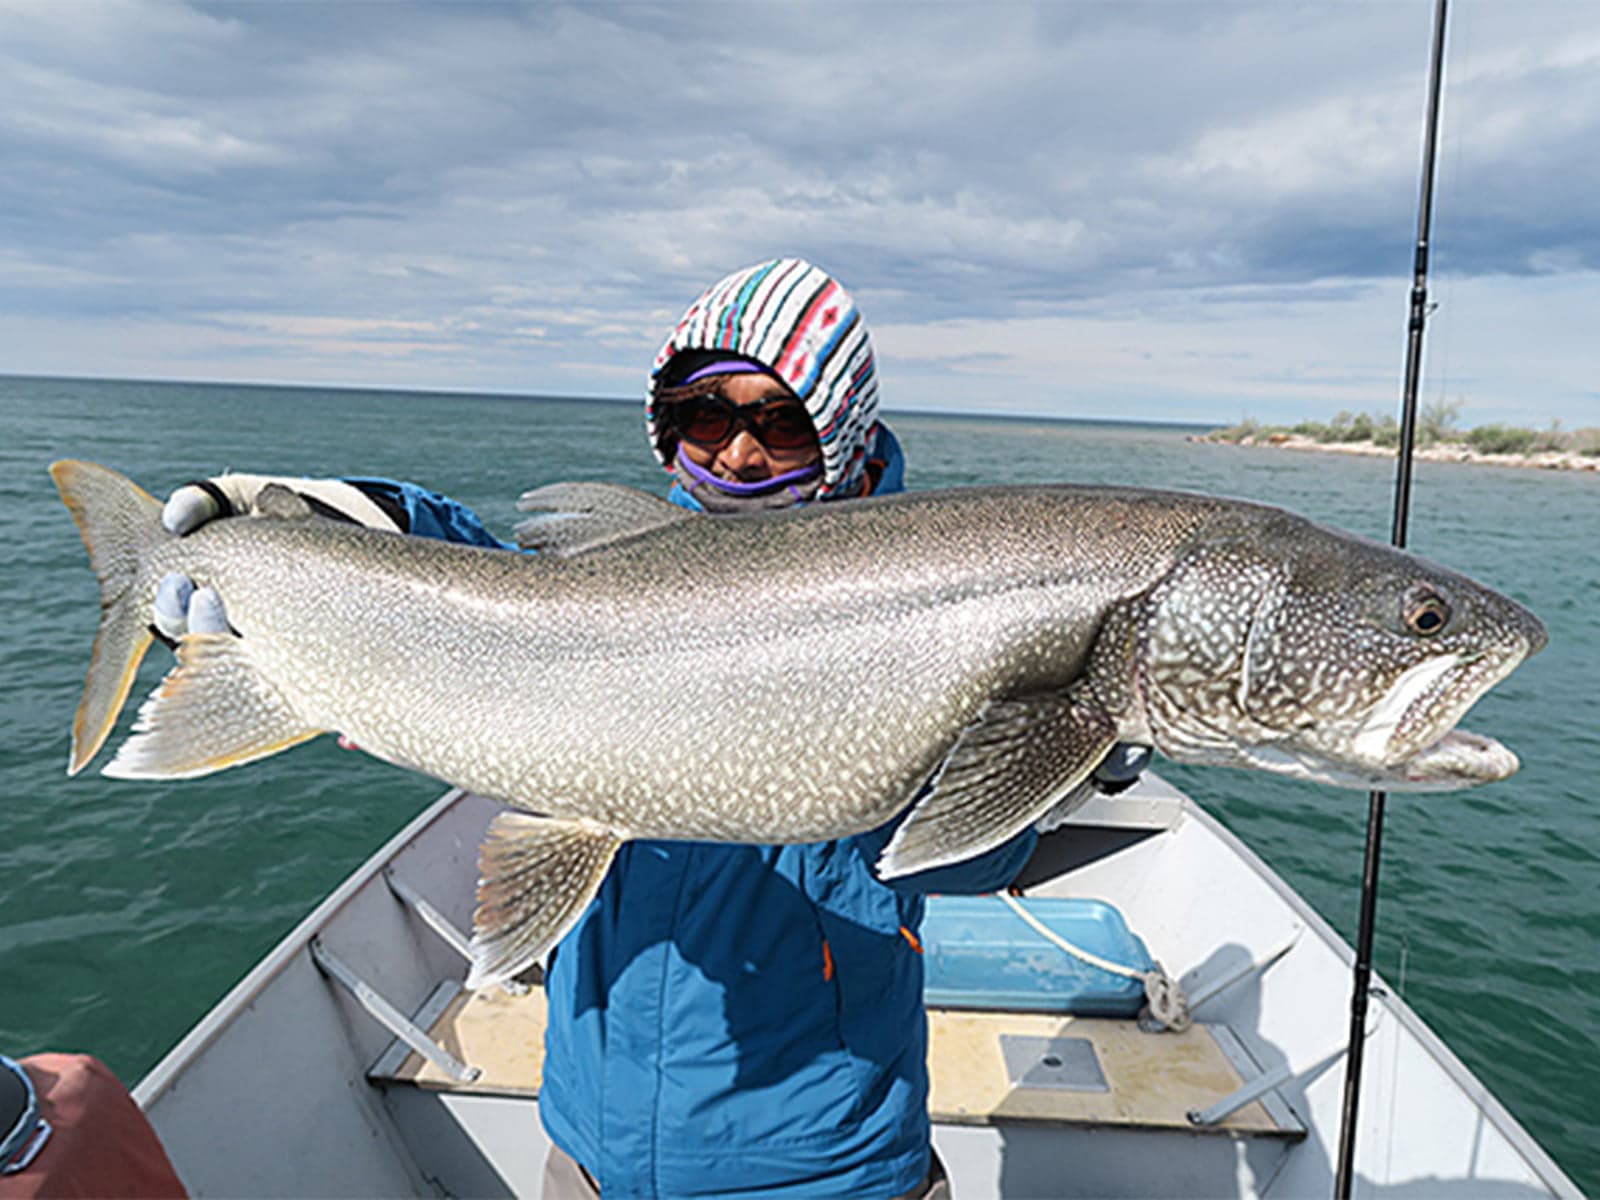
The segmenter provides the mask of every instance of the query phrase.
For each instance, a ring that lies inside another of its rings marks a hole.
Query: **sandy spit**
[[[1465,463],[1551,470],[1581,471],[1600,474],[1600,458],[1569,452],[1545,451],[1528,454],[1483,454],[1464,443],[1442,442],[1415,449],[1415,459],[1422,461]],[[1344,442],[1319,442],[1306,436],[1286,433],[1247,436],[1236,441],[1209,434],[1189,436],[1191,442],[1269,447],[1292,450],[1361,455],[1394,458],[1397,452],[1393,447],[1381,447],[1370,441]]]

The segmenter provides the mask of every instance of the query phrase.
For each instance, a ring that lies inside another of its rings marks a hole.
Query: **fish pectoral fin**
[[[894,835],[878,861],[879,876],[893,878],[969,859],[1004,844],[1048,812],[1058,801],[1080,787],[1116,742],[1116,723],[1099,708],[1062,693],[992,701],[975,722],[963,731],[934,777],[929,789]]]
[[[230,632],[184,635],[178,646],[178,663],[143,704],[130,737],[103,771],[106,776],[128,779],[179,778],[196,777],[273,755],[325,732],[306,723],[253,662],[242,639]]]
[[[514,531],[520,548],[547,554],[571,556],[666,525],[695,518],[697,514],[651,494],[621,485],[593,482],[565,482],[527,491],[518,499],[518,510],[535,514],[516,525]]]
[[[495,818],[480,849],[478,899],[471,944],[472,964],[466,986],[472,990],[513,978],[557,943],[575,924],[600,887],[623,839],[608,829],[587,821],[540,817],[518,812],[505,812]]]

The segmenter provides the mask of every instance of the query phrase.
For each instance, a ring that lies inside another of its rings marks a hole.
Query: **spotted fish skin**
[[[548,504],[550,524],[592,500],[590,524],[547,541],[548,553],[516,555],[367,530],[313,517],[287,493],[269,516],[213,521],[182,540],[161,531],[154,500],[108,469],[63,462],[52,469],[100,573],[106,610],[75,732],[71,771],[83,768],[103,743],[123,702],[160,577],[180,571],[223,595],[236,634],[191,636],[105,773],[120,777],[197,775],[271,754],[323,731],[340,731],[370,753],[497,799],[529,816],[501,819],[484,850],[474,983],[512,975],[571,926],[625,839],[656,838],[768,843],[818,841],[878,828],[923,794],[884,855],[886,876],[960,860],[1005,841],[1082,784],[1116,741],[1149,743],[1176,760],[1246,766],[1356,787],[1451,789],[1504,777],[1517,760],[1492,740],[1450,731],[1469,705],[1546,640],[1534,615],[1492,589],[1403,553],[1262,505],[1175,492],[1064,486],[959,489],[709,519],[623,489],[564,484]]]

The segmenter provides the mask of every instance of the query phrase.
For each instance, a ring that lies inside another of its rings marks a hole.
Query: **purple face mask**
[[[720,478],[689,460],[680,448],[674,463],[682,486],[709,512],[753,511],[789,507],[813,500],[820,484],[821,470],[820,462],[757,481],[746,483]]]

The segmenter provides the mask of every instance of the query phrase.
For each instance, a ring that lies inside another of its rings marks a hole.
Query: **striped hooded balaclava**
[[[658,352],[651,374],[646,416],[651,445],[664,466],[674,471],[674,448],[656,405],[658,392],[679,384],[713,352],[750,358],[787,385],[804,404],[816,427],[822,451],[822,471],[817,499],[857,495],[861,490],[867,450],[875,425],[878,397],[874,356],[868,331],[852,298],[834,278],[804,260],[786,257],[737,271],[712,286],[691,305]]]

